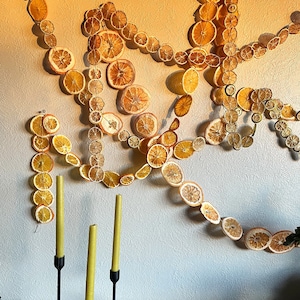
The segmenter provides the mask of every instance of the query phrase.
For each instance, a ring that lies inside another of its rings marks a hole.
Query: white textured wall
[[[116,193],[122,193],[124,201],[121,252],[121,278],[117,286],[119,300],[190,300],[194,299],[221,300],[293,299],[282,292],[288,286],[298,287],[300,278],[299,249],[282,255],[246,250],[242,244],[232,242],[221,233],[219,226],[212,226],[202,218],[197,210],[190,209],[180,200],[176,190],[168,187],[157,170],[147,180],[135,182],[132,186],[109,190],[100,185],[81,181],[73,169],[64,165],[56,158],[56,166],[51,175],[65,175],[65,242],[66,264],[62,272],[62,299],[84,300],[88,230],[89,224],[98,223],[97,264],[95,299],[111,299],[112,287],[109,277],[111,261],[114,202]],[[56,271],[53,265],[55,250],[55,222],[38,226],[31,216],[30,196],[32,192],[29,182],[32,173],[29,163],[34,153],[30,145],[30,134],[26,127],[28,120],[40,110],[55,114],[61,121],[60,132],[70,137],[76,152],[83,156],[86,145],[85,133],[88,126],[80,122],[81,109],[71,97],[61,93],[58,84],[58,77],[47,73],[41,65],[46,51],[39,47],[32,32],[32,21],[26,11],[27,1],[5,0],[0,9],[1,27],[0,69],[1,87],[1,144],[0,201],[1,205],[0,230],[0,295],[3,300],[48,300],[56,298]],[[246,230],[255,226],[264,226],[274,233],[282,229],[294,230],[299,224],[299,159],[280,144],[272,129],[272,122],[265,120],[258,127],[253,147],[239,151],[228,151],[220,147],[208,146],[188,160],[180,162],[187,179],[196,181],[203,187],[205,198],[218,208],[222,216],[235,216]],[[260,60],[253,60],[238,67],[237,89],[249,85],[254,88],[270,87],[276,97],[300,110],[300,55],[299,51],[300,35],[289,37],[287,42]],[[177,1],[153,0],[149,1],[129,0],[114,0],[116,7],[126,12],[128,18],[141,29],[178,49],[188,49],[186,34],[193,21],[193,13],[199,4],[196,0]],[[291,12],[300,9],[300,0],[249,1],[239,0],[239,10],[241,15],[238,27],[238,47],[254,41],[264,32],[275,33],[288,23]],[[81,34],[80,27],[84,11],[100,4],[96,1],[73,0],[69,1],[49,0],[49,19],[54,22],[59,45],[71,48],[77,59],[76,67],[83,70],[82,56],[86,48],[86,38]],[[152,96],[151,110],[162,120],[175,97],[165,87],[164,80],[177,67],[167,67],[137,50],[126,50],[124,56],[134,62],[137,74],[136,82],[148,88]],[[197,125],[216,115],[209,97],[210,87],[202,77],[190,115],[182,121],[180,138],[195,137]],[[129,170],[142,160],[110,138],[105,137],[106,168],[122,171]],[[105,87],[103,96],[109,109],[114,110],[116,91]],[[293,124],[293,130],[300,135],[300,124]]]

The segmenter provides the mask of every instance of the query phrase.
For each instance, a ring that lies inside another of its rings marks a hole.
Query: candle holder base
[[[113,285],[113,300],[117,299],[116,298],[116,284],[118,281],[120,277],[120,270],[116,271],[114,271],[110,270],[110,280],[112,281]]]
[[[54,265],[57,270],[58,270],[57,285],[57,300],[60,300],[61,298],[61,270],[64,266],[65,262],[65,256],[61,257],[54,256]]]

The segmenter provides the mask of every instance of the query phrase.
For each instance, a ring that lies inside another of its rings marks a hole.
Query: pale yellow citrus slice
[[[49,134],[53,134],[57,132],[59,130],[60,124],[60,123],[57,117],[51,114],[45,114],[43,118],[43,126],[45,129]]]
[[[204,197],[202,189],[196,182],[190,181],[185,181],[180,185],[179,189],[179,193],[183,201],[187,204],[192,207],[199,207],[204,200]]]
[[[185,159],[190,157],[194,152],[193,146],[193,141],[191,140],[181,140],[183,141],[179,141],[174,147],[174,151],[173,154],[175,158],[180,159]]]
[[[40,173],[37,173],[33,178],[33,183],[34,187],[35,187],[39,190],[46,190],[50,189],[53,183],[53,181],[52,177],[49,173],[45,173],[44,172]]]
[[[50,34],[46,34],[43,36],[43,40],[46,46],[51,49],[51,48],[55,48],[57,45],[57,40],[56,36],[52,33]]]
[[[127,25],[127,18],[126,14],[123,11],[117,10],[113,12],[110,17],[110,22],[113,28],[117,30],[121,30],[123,28]]]
[[[54,135],[52,139],[52,144],[55,150],[59,153],[64,155],[70,152],[72,148],[72,144],[69,138],[64,135]]]
[[[172,161],[168,161],[162,166],[161,171],[162,174],[167,183],[174,187],[178,187],[183,183],[184,179],[184,174],[182,169],[177,163]]]
[[[35,209],[34,215],[37,222],[45,224],[46,223],[48,223],[53,220],[54,216],[54,213],[50,207],[43,205],[38,205]]]
[[[102,114],[102,117],[100,122],[99,125],[103,132],[109,135],[116,135],[122,129],[123,125],[123,123],[120,117],[118,117],[115,113],[109,112],[107,112]]]
[[[130,85],[124,89],[121,96],[119,106],[120,104],[120,107],[125,113],[130,114],[138,114],[144,111],[149,107],[150,103],[150,95],[148,91],[143,86],[132,84],[134,85]]]
[[[145,138],[149,138],[153,136],[157,133],[158,129],[158,121],[155,115],[149,112],[148,112],[138,115],[133,121],[132,128],[135,134],[140,137]]]
[[[34,155],[31,161],[31,166],[32,170],[39,173],[43,172],[47,173],[51,171],[53,169],[54,163],[54,162],[51,156],[47,153],[42,152]]]
[[[89,92],[93,95],[99,95],[103,90],[103,84],[101,80],[99,79],[92,79],[88,82],[88,86],[87,87]]]
[[[264,228],[260,227],[256,227],[249,230],[245,235],[244,239],[245,245],[248,249],[255,250],[263,250],[267,248],[270,245],[272,236],[270,232]]]
[[[79,168],[79,172],[81,177],[88,181],[90,181],[90,178],[88,176],[89,171],[91,167],[91,165],[87,164],[82,164]]]
[[[94,155],[95,155],[102,152],[103,148],[103,145],[102,140],[92,140],[89,144],[89,152]]]
[[[103,61],[109,63],[119,58],[123,54],[125,46],[125,42],[124,41],[118,33],[111,30],[104,30],[99,33],[99,35],[101,39],[101,44],[99,50],[100,54],[101,52],[101,57]]]
[[[181,117],[187,114],[189,111],[191,107],[193,98],[192,100],[192,98],[191,95],[183,95],[177,100],[174,106],[174,112],[177,117]]]
[[[177,142],[178,138],[177,134],[172,130],[168,130],[166,131],[160,135],[159,139],[159,143],[169,148],[170,147],[174,146]]]
[[[76,167],[80,167],[81,165],[81,159],[74,153],[70,152],[66,154],[65,157],[66,162],[71,165]]]
[[[219,224],[221,219],[220,216],[219,212],[216,209],[210,202],[209,202],[206,201],[201,204],[200,211],[206,219],[212,223],[213,224]]]
[[[39,24],[40,29],[43,33],[47,35],[48,33],[48,35],[53,33],[55,28],[53,23],[49,20],[45,19],[43,19]]]
[[[219,145],[225,138],[227,133],[226,130],[226,126],[221,117],[210,122],[206,128],[204,136],[207,142],[212,145]]]
[[[47,152],[50,148],[50,141],[49,137],[42,137],[35,135],[34,135],[32,139],[32,146],[35,151],[40,152]]]
[[[63,79],[63,85],[67,93],[75,95],[75,94],[79,94],[85,87],[85,77],[83,73],[77,70],[76,70],[73,69],[66,72]]]
[[[241,108],[245,111],[250,111],[251,109],[252,101],[250,96],[253,90],[252,88],[248,87],[244,87],[239,90],[236,95],[237,102],[240,108]]]
[[[235,241],[240,240],[243,234],[243,230],[240,224],[235,218],[231,217],[225,217],[227,218],[222,218],[221,222],[221,226],[222,230],[224,233],[226,235],[231,239]]]
[[[29,128],[30,126],[30,131],[34,134],[40,137],[47,137],[49,134],[46,130],[43,125],[43,122],[44,114],[39,114],[35,116],[30,120]]]
[[[203,46],[208,44],[212,42],[216,36],[217,31],[216,27],[212,21],[200,21],[196,23],[195,23],[192,28],[190,38],[192,45],[197,46]]]
[[[153,168],[159,168],[167,161],[168,155],[168,151],[166,147],[160,144],[155,144],[149,148],[147,155],[147,163]]]
[[[205,138],[203,136],[199,136],[195,138],[192,142],[192,147],[194,151],[198,151],[197,152],[201,150],[205,147],[206,143]]]
[[[135,178],[134,174],[125,174],[126,175],[122,175],[120,178],[120,184],[126,186],[131,185],[135,179]]]
[[[91,110],[93,111],[90,111],[89,116],[89,120],[91,124],[95,125],[100,124],[100,122],[102,118],[102,111],[95,110]]]
[[[123,129],[119,131],[118,134],[118,140],[122,142],[123,142],[127,141],[130,136],[130,132],[128,130],[124,129]]]
[[[281,230],[283,231],[276,232],[276,233],[272,235],[271,241],[269,245],[269,249],[274,253],[285,253],[291,251],[295,246],[295,244],[293,243],[289,245],[284,245],[284,241],[285,242],[287,237],[293,233],[294,232],[292,232],[288,230]]]
[[[119,59],[109,64],[107,68],[107,81],[111,87],[112,87],[119,90],[124,88],[134,83],[135,77],[135,69],[133,65],[129,60],[123,59]]]
[[[102,182],[106,187],[110,188],[114,188],[119,186],[120,184],[120,175],[118,173],[111,171],[105,171],[104,173],[104,177],[102,181]]]
[[[47,18],[48,13],[48,9],[47,4],[45,0],[31,0],[30,2],[29,0],[28,6],[27,8],[30,15],[35,22],[39,22]]]
[[[70,70],[74,67],[75,63],[75,59],[73,53],[69,50],[66,48],[59,47],[55,47],[55,48],[50,49],[48,56],[49,63],[51,68],[55,73],[59,74],[63,74]]]
[[[95,166],[91,166],[88,172],[88,178],[93,182],[101,182],[104,178],[104,172],[102,168],[98,165],[93,165]]]
[[[90,98],[89,103],[89,108],[92,110],[100,112],[102,111],[105,105],[105,103],[103,99],[101,97],[97,96],[94,96]]]
[[[140,139],[139,137],[135,135],[132,135],[127,139],[127,143],[129,147],[134,149],[138,148],[140,143]]]
[[[144,179],[149,176],[152,170],[152,167],[147,163],[145,164],[141,167],[141,168],[136,171],[135,176],[136,178],[140,180]]]
[[[52,205],[54,201],[54,197],[52,192],[50,191],[52,190],[37,190],[33,193],[32,198],[32,200],[35,205],[41,205],[50,206]]]

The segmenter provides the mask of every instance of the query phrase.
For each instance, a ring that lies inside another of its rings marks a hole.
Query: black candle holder
[[[110,270],[110,280],[112,281],[113,285],[113,298],[111,299],[116,300],[116,283],[118,282],[120,275],[120,270],[116,271],[114,271]]]
[[[54,265],[58,272],[57,283],[57,300],[60,300],[61,298],[61,271],[64,266],[65,262],[65,256],[61,257],[54,256]]]

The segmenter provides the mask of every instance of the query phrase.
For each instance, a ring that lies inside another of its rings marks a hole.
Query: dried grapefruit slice
[[[168,183],[169,184],[174,187],[178,187],[182,184],[184,180],[184,176],[182,168],[175,162],[169,161],[164,164],[161,169],[161,172],[163,176]]]
[[[179,188],[179,193],[183,201],[187,204],[192,207],[195,207],[200,206],[203,201],[204,198],[202,189],[196,182],[190,181],[184,181],[180,187]]]
[[[270,245],[272,236],[270,232],[264,228],[260,227],[256,227],[251,229],[246,233],[244,238],[245,240],[245,245],[248,249],[255,250],[263,250],[267,248]]]

